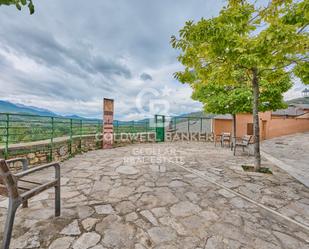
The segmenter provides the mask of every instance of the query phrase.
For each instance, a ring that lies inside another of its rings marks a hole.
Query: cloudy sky
[[[171,48],[169,43],[171,35],[176,34],[186,21],[190,19],[197,21],[202,17],[208,18],[216,15],[225,3],[224,0],[96,0],[89,1],[74,0],[35,0],[36,13],[30,16],[26,8],[19,13],[14,6],[0,6],[0,99],[45,108],[61,114],[75,114],[87,117],[100,117],[102,112],[102,101],[103,97],[115,99],[115,110],[117,118],[129,120],[144,118],[159,107],[172,115],[200,110],[202,105],[190,99],[191,91],[189,87],[181,84],[173,79],[173,73],[181,69],[180,65],[177,61],[177,51]],[[301,86],[298,84],[287,94],[287,98],[298,97]]]

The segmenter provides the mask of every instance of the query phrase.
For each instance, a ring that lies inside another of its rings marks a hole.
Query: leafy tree
[[[21,10],[22,8],[22,6],[26,6],[27,5],[29,9],[31,15],[32,14],[34,13],[34,6],[32,0],[0,0],[0,5],[15,5],[18,10]]]
[[[195,89],[201,84],[210,85],[219,85],[235,87],[239,84],[239,80],[241,76],[243,84],[250,88],[254,128],[254,149],[256,170],[259,170],[261,164],[260,147],[259,111],[263,111],[263,98],[270,99],[269,103],[274,109],[281,104],[283,90],[287,90],[293,77],[298,76],[304,83],[308,84],[308,48],[309,44],[307,28],[309,21],[309,0],[300,1],[286,0],[271,0],[266,8],[259,8],[245,0],[229,0],[228,5],[221,10],[219,16],[209,19],[203,19],[196,23],[188,21],[179,33],[179,38],[173,36],[171,42],[173,47],[182,51],[178,59],[185,67],[184,71],[175,73],[176,78],[184,83],[188,83]],[[222,95],[222,98],[228,98],[229,94]]]
[[[251,96],[250,89],[240,86],[232,86],[212,84],[198,84],[195,88],[193,93],[192,98],[201,102],[204,104],[204,110],[206,113],[223,114],[232,114],[233,120],[233,136],[236,137],[236,114],[243,112],[249,112],[251,107],[250,102]]]
[[[219,114],[232,114],[233,118],[233,133],[236,138],[236,122],[235,118],[237,113],[248,113],[252,112],[252,92],[249,81],[245,82],[243,77],[235,78],[235,83],[231,85],[216,84],[216,82],[212,82],[212,84],[192,84],[193,90],[192,98],[203,103],[205,112]],[[283,74],[270,84],[266,81],[261,82],[261,88],[263,88],[260,95],[260,101],[259,110],[263,111],[281,109],[287,106],[283,100],[282,93],[286,92],[292,85],[290,78]]]

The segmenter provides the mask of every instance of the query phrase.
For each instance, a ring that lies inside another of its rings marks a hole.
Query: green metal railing
[[[47,161],[52,161],[54,152],[59,149],[57,146],[63,146],[63,143],[67,143],[68,153],[70,155],[88,149],[83,147],[83,140],[92,136],[97,147],[101,147],[101,142],[96,135],[101,133],[103,129],[103,124],[102,120],[79,119],[26,114],[0,113],[0,158],[6,158],[27,154],[33,152],[41,151],[49,155]],[[211,118],[205,117],[176,117],[164,116],[165,132],[171,131],[184,132],[212,132],[212,127]],[[140,121],[114,121],[114,134],[117,136],[123,133],[130,134],[146,133],[154,132],[158,135],[156,119],[147,119]],[[160,135],[164,136],[164,132]]]
[[[0,157],[8,158],[11,156],[15,156],[14,153],[16,147],[26,148],[22,151],[18,151],[19,154],[35,152],[41,150],[49,153],[49,161],[52,161],[53,154],[56,144],[60,141],[67,141],[68,143],[69,155],[73,154],[72,150],[73,140],[80,140],[78,150],[82,152],[82,141],[84,137],[92,136],[96,139],[95,135],[102,133],[102,120],[91,120],[46,116],[42,116],[27,114],[0,113]],[[142,121],[132,121],[128,122],[114,121],[114,134],[129,133],[137,133],[154,131],[150,124],[150,120],[147,119]],[[40,145],[36,149],[34,143],[40,141]],[[97,146],[101,147],[101,142],[97,140]],[[45,145],[43,147],[41,142]]]
[[[39,141],[43,141],[50,153],[50,159],[51,161],[55,142],[62,138],[64,141],[68,140],[70,153],[71,153],[73,139],[78,139],[81,141],[84,135],[93,135],[93,136],[102,130],[102,120],[85,120],[64,118],[60,117],[45,116],[41,116],[26,114],[0,113],[0,147],[2,154],[0,157],[9,158],[10,147],[15,147],[18,145],[24,145],[25,148],[29,147],[33,147],[33,142]],[[27,153],[34,151],[28,150],[23,151]]]
[[[154,127],[151,126],[149,118],[145,120],[141,121],[131,121],[127,122],[119,121],[114,121],[113,125],[114,127],[114,131],[116,134],[127,133],[132,133],[149,132],[154,131]]]

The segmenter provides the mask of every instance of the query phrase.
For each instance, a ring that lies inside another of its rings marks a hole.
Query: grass
[[[273,174],[271,170],[269,169],[271,168],[261,167],[260,167],[258,171],[256,171],[254,166],[244,165],[242,165],[243,170],[247,172],[255,172],[267,174]]]

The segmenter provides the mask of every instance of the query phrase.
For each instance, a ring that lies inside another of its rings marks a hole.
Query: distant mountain
[[[102,119],[92,118],[87,118],[76,115],[64,115],[66,116],[62,116],[60,117],[71,119],[75,119],[80,120],[80,119],[84,120],[93,121],[99,121]]]
[[[55,117],[75,119],[92,120],[99,120],[99,119],[92,118],[94,119],[89,118],[85,118],[77,115],[69,115],[63,116],[55,113],[49,110],[41,108],[19,104],[15,104],[8,101],[1,101],[0,99],[0,113],[12,113],[25,114],[29,114],[43,116],[50,116]]]
[[[76,115],[67,115],[63,116],[63,117],[71,119],[85,119],[83,117]]]
[[[45,109],[29,106],[24,105],[20,104],[14,104],[10,102],[6,101],[1,101],[0,99],[0,112],[3,113],[18,113],[29,114],[45,116],[61,116],[56,114],[55,113]]]
[[[298,98],[287,101],[286,100],[287,104],[307,104],[305,105],[309,104],[309,97],[301,97],[303,98]]]
[[[184,114],[183,114],[176,117],[198,117],[211,118],[217,115],[212,114],[209,114],[202,111],[198,111],[200,112],[195,112]]]

